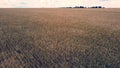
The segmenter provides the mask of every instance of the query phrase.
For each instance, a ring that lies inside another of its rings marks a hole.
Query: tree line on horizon
[[[83,6],[75,6],[73,7],[64,7],[67,8],[106,8],[102,6],[93,6],[89,7]]]

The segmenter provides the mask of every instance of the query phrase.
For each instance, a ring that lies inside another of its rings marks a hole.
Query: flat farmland
[[[120,68],[120,9],[105,8],[101,9],[80,9],[60,8],[51,8],[31,9],[33,8],[27,9],[13,9],[8,8],[10,9],[5,8],[7,9],[0,9],[0,68]]]

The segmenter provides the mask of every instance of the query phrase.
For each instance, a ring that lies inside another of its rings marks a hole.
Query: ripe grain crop
[[[120,9],[74,9],[66,8],[52,9],[48,8],[44,9],[40,8],[42,9],[0,9],[0,68],[120,68]]]

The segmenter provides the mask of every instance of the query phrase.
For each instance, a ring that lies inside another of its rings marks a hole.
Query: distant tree
[[[102,8],[102,6],[97,6],[97,8]]]
[[[86,8],[84,6],[80,6],[80,8]]]
[[[105,7],[99,6],[93,6],[90,8],[103,8]]]
[[[83,6],[76,6],[73,8],[86,8]]]
[[[75,6],[74,8],[79,8],[79,6]]]

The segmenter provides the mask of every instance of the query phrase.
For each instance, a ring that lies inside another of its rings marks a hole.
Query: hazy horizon
[[[35,1],[31,0],[4,0],[0,2],[0,8],[54,8],[61,7],[76,6],[81,6],[79,5],[84,6],[88,6],[86,7],[90,6],[88,7],[93,6],[103,6],[109,8],[120,8],[120,3],[119,5],[120,1],[118,0],[113,1],[115,0],[90,0],[92,1],[88,0],[83,0],[85,1],[79,0],[68,0],[70,1],[62,0],[33,0]]]

